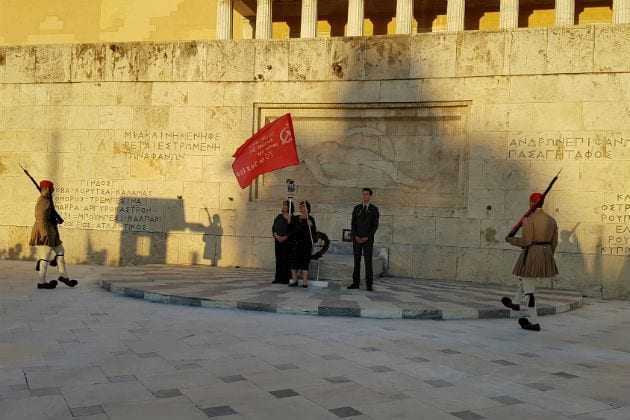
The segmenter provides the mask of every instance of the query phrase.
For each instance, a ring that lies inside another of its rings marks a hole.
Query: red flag
[[[291,115],[287,114],[263,127],[236,150],[233,156],[235,160],[232,165],[233,170],[241,188],[246,188],[259,175],[290,166],[299,164]]]

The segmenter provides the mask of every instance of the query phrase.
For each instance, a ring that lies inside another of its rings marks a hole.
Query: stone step
[[[327,254],[319,260],[313,261],[311,263],[310,273],[313,280],[317,277],[317,271],[319,268],[319,280],[327,284],[319,284],[320,287],[332,287],[351,282],[354,266],[354,259],[353,255]],[[380,257],[373,257],[373,268],[374,276],[377,277],[385,273],[386,269],[386,262],[384,258]],[[364,279],[364,267],[362,263],[362,270],[361,275]]]

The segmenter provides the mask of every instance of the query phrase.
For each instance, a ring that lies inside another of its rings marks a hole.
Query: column
[[[396,34],[411,34],[412,32],[413,15],[414,0],[397,0],[396,15]]]
[[[500,29],[505,30],[515,29],[518,28],[519,14],[519,0],[500,0]]]
[[[555,22],[556,26],[569,26],[574,25],[575,17],[575,0],[556,0],[555,7]]]
[[[447,31],[464,31],[465,4],[465,0],[447,0]]]
[[[613,0],[613,23],[618,24],[625,24],[630,23],[630,0]]]
[[[301,23],[300,38],[315,38],[317,35],[318,7],[317,0],[302,0]]]
[[[346,33],[347,36],[363,36],[364,9],[364,0],[348,0],[348,17]]]
[[[256,26],[255,31],[256,39],[272,39],[272,0],[257,0]]]
[[[217,22],[216,35],[217,39],[222,40],[232,39],[232,28],[233,6],[233,0],[217,0]]]

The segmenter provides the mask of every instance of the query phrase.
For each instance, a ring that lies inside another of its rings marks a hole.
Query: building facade
[[[18,166],[22,164],[38,178],[50,178],[58,184],[57,207],[66,220],[61,232],[71,261],[110,264],[156,263],[272,267],[271,223],[284,197],[286,178],[297,180],[299,197],[311,200],[318,227],[338,242],[349,225],[350,211],[364,186],[371,186],[383,215],[376,243],[388,252],[389,273],[413,278],[512,283],[511,268],[518,252],[502,240],[526,208],[529,192],[542,189],[560,169],[563,173],[545,206],[560,224],[559,275],[551,286],[577,288],[592,296],[630,297],[630,47],[630,27],[627,23],[628,0],[588,3],[589,8],[607,8],[614,23],[576,25],[588,7],[564,0],[556,2],[553,22],[545,27],[529,27],[531,6],[513,0],[499,3],[498,30],[468,30],[469,1],[445,1],[445,29],[418,23],[418,2],[388,1],[397,34],[365,37],[371,2],[344,1],[344,36],[325,37],[321,29],[327,2],[300,2],[300,38],[274,39],[277,7],[291,7],[294,3],[259,0],[254,11],[226,1],[215,5],[215,39],[138,42],[79,42],[0,46],[0,195],[0,257],[31,259],[28,238],[37,194]],[[240,190],[231,169],[233,151],[259,127],[288,111],[293,114],[302,165],[260,177],[252,189]],[[234,10],[250,24],[254,39],[234,39]]]

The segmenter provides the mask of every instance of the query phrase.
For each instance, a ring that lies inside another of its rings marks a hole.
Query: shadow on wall
[[[219,214],[211,215],[208,209],[204,208],[208,218],[208,224],[186,222],[184,200],[180,198],[174,199],[138,197],[121,197],[116,212],[116,221],[122,228],[120,239],[120,249],[119,265],[134,265],[176,263],[180,262],[177,233],[189,233],[181,236],[182,238],[193,233],[201,234],[205,246],[201,261],[198,253],[193,251],[189,262],[193,264],[209,264],[213,266],[217,266],[222,255],[221,246],[223,231]],[[106,260],[106,254],[99,257]]]

